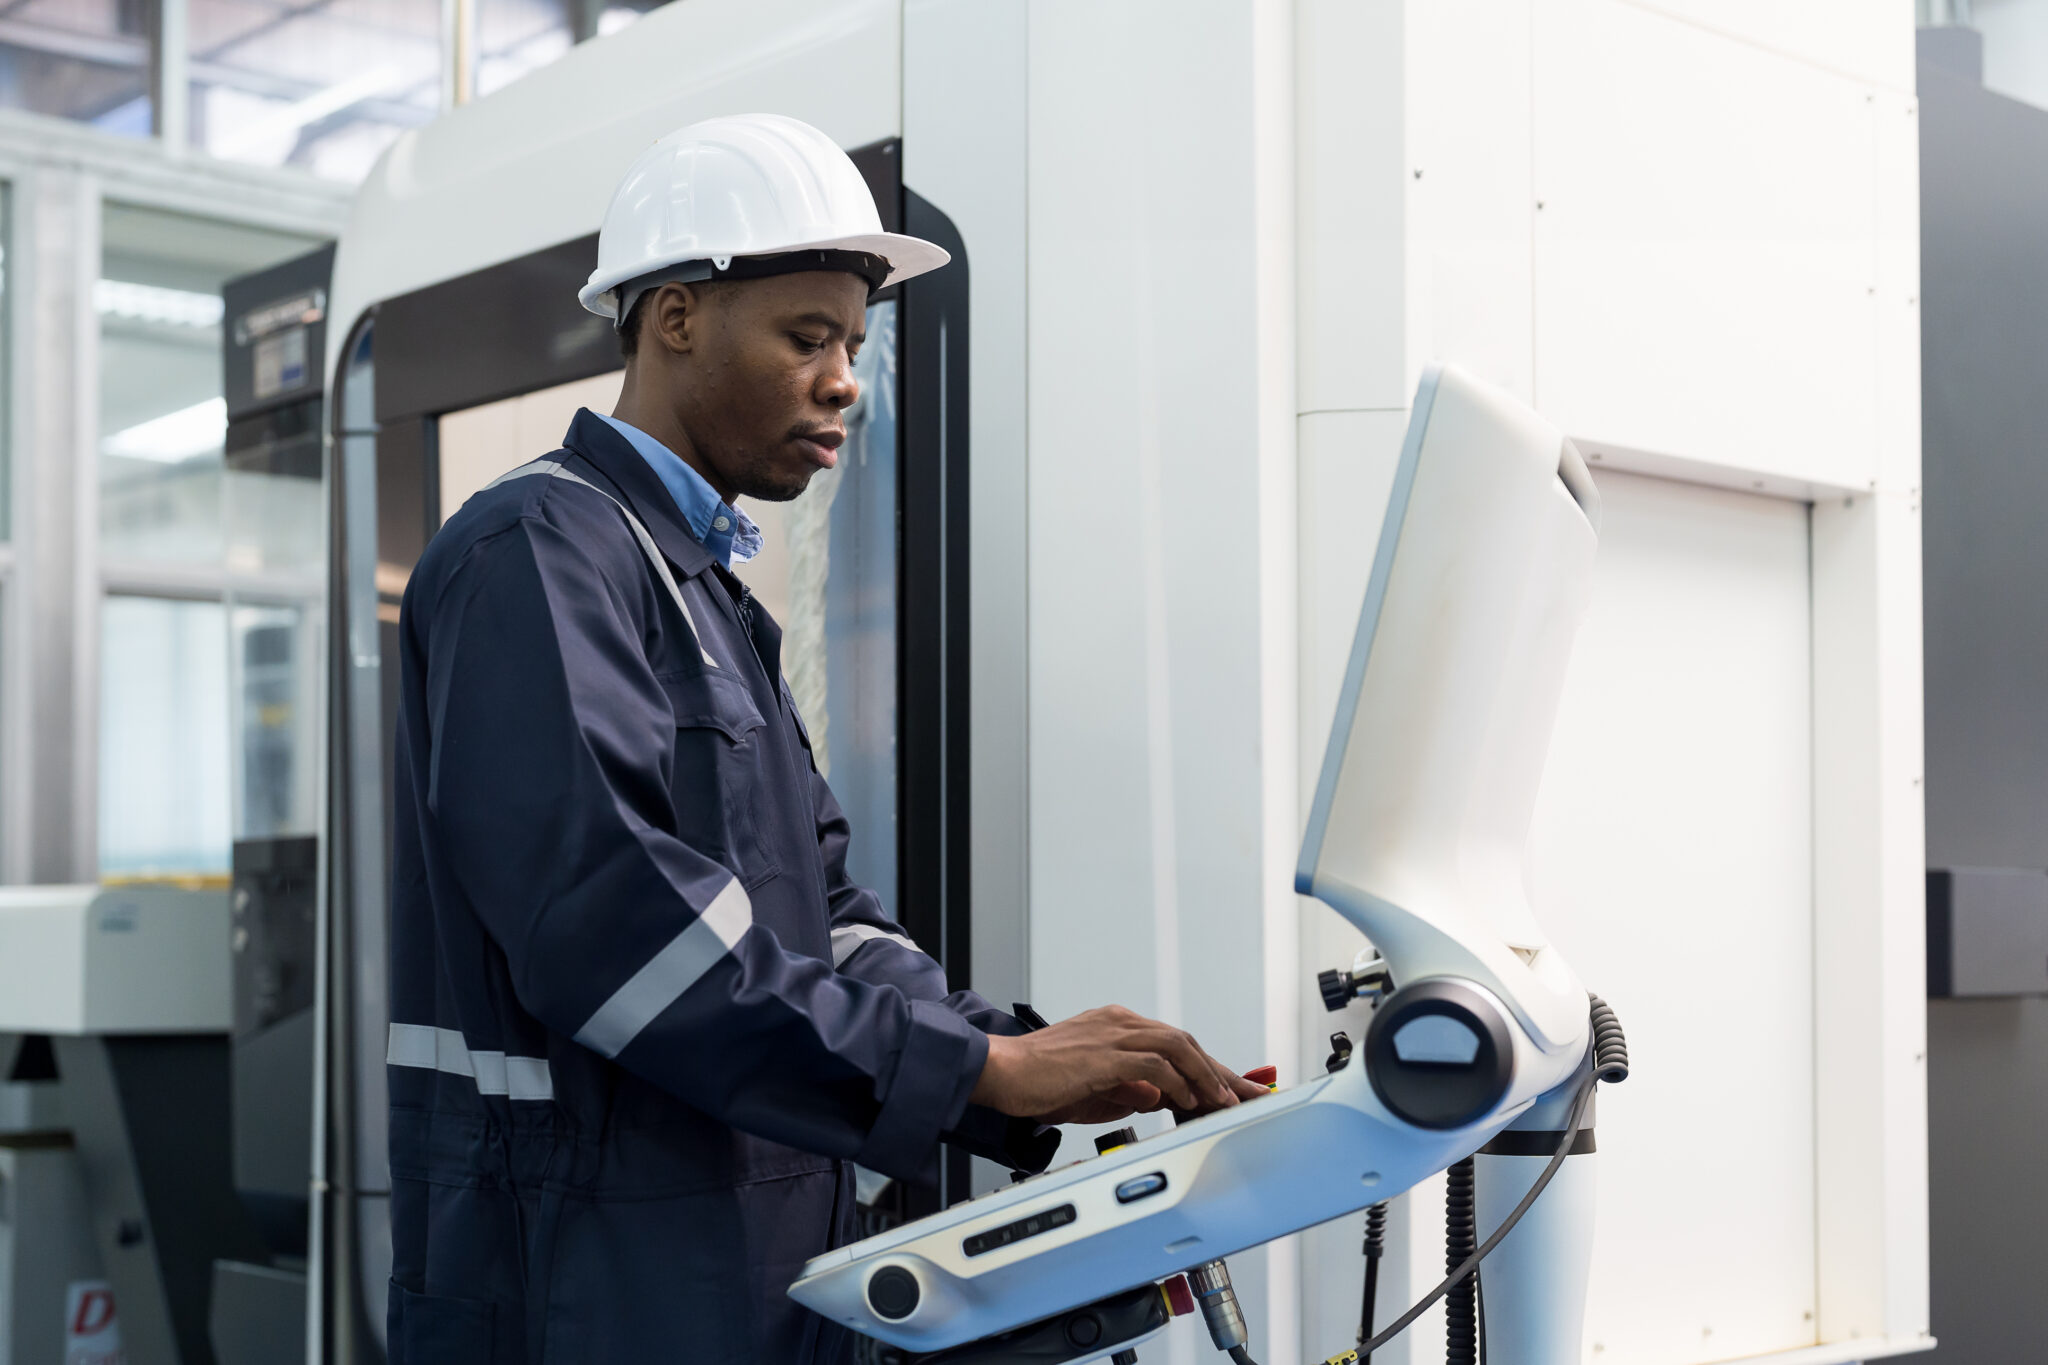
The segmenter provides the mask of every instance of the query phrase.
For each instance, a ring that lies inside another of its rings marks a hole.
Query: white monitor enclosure
[[[1439,975],[1467,977],[1490,987],[1547,1049],[1583,1046],[1587,992],[1541,933],[1527,893],[1526,839],[1573,640],[1589,596],[1599,517],[1599,496],[1578,451],[1553,425],[1453,365],[1423,373],[1398,465],[1297,869],[1296,888],[1327,903],[1368,936],[1401,983]]]

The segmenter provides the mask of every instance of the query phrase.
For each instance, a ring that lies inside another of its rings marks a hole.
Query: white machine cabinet
[[[66,885],[0,888],[0,1032],[56,1035],[227,1032],[231,1025],[229,898],[226,889],[187,889],[172,885],[101,886]]]
[[[130,1360],[162,1363],[196,1359],[206,1330],[204,1298],[194,1290],[217,1257],[239,1251],[242,1225],[227,1178],[225,1135],[206,1126],[226,1109],[226,1039],[232,1024],[230,892],[165,883],[0,888],[0,1068],[0,1088],[20,1091],[0,1113],[0,1138],[0,1171],[14,1187],[0,1207],[25,1220],[0,1232],[0,1365],[53,1356],[69,1290],[104,1278],[113,1292],[121,1344]],[[12,1035],[42,1036],[45,1074],[6,1086],[28,1042]]]

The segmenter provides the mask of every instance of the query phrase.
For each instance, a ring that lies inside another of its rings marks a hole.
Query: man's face
[[[846,432],[842,414],[860,395],[852,364],[863,342],[868,285],[850,273],[819,271],[724,283],[716,287],[669,286],[657,292],[655,314],[642,338],[642,352],[652,351],[667,371],[674,415],[722,496],[743,495],[766,501],[788,501],[800,494],[819,470],[833,467]]]

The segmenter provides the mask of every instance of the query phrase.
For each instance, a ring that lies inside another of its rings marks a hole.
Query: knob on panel
[[[874,1272],[868,1280],[867,1293],[869,1304],[878,1316],[891,1321],[901,1320],[914,1311],[922,1297],[916,1275],[900,1265],[885,1265]]]
[[[1116,1148],[1134,1143],[1138,1140],[1135,1129],[1129,1126],[1098,1135],[1094,1141],[1098,1154],[1105,1154]]]
[[[1349,973],[1329,968],[1318,974],[1318,990],[1327,1011],[1334,1012],[1344,1009],[1354,996],[1354,984]]]

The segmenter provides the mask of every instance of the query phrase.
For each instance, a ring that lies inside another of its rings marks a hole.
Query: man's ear
[[[648,296],[647,337],[671,354],[684,354],[694,349],[702,334],[709,291],[702,290],[692,284],[671,282],[660,286]]]

